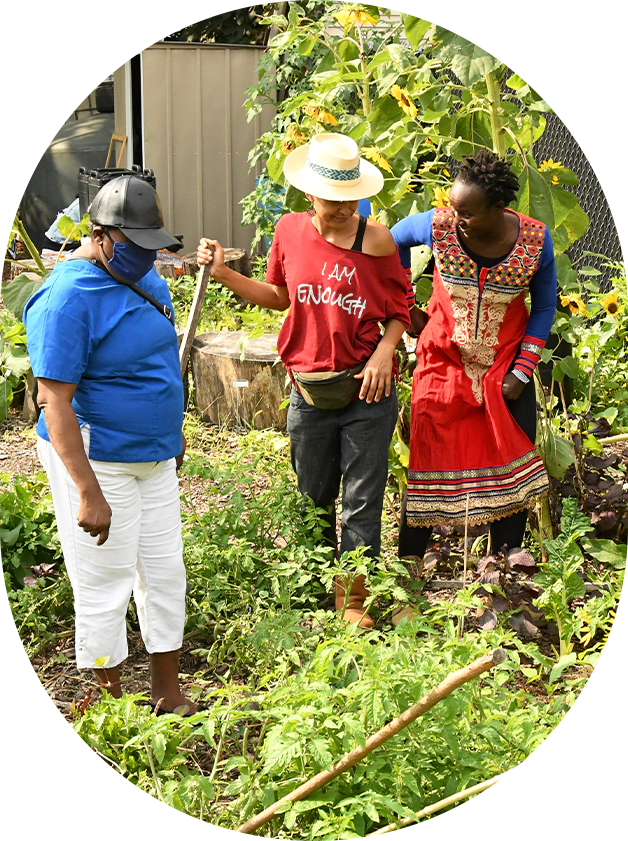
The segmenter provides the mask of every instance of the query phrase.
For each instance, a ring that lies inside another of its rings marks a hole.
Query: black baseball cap
[[[130,241],[142,248],[153,250],[175,246],[180,246],[180,241],[165,230],[162,210],[159,198],[153,187],[143,179],[133,175],[122,175],[107,182],[97,193],[88,209],[91,223],[119,228]]]

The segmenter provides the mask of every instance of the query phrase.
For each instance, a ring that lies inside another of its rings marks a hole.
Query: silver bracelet
[[[513,373],[522,383],[526,384],[530,382],[530,378],[528,376],[518,369],[514,369],[510,372]]]

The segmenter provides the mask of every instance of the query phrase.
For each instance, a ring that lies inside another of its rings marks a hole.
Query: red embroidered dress
[[[546,234],[545,225],[520,214],[520,237],[506,259],[492,268],[479,268],[460,245],[451,209],[438,208],[432,220],[432,248],[435,260],[433,292],[427,312],[430,318],[417,344],[417,366],[414,373],[411,413],[411,447],[407,507],[408,525],[464,524],[468,502],[469,523],[490,522],[528,507],[548,490],[548,478],[539,454],[511,415],[502,394],[502,380],[522,351],[526,351],[528,312],[525,302],[527,289],[537,269]],[[538,353],[545,342],[539,342]]]

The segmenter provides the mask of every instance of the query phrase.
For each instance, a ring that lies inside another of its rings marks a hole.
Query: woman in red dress
[[[409,480],[403,508],[399,550],[400,557],[423,558],[434,525],[490,524],[492,550],[521,546],[529,508],[548,491],[548,477],[535,446],[536,402],[532,376],[551,328],[556,306],[556,275],[552,240],[545,224],[507,208],[515,198],[518,183],[507,162],[485,149],[463,161],[449,195],[450,206],[407,217],[391,229],[405,267],[410,266],[410,247],[425,243],[432,249],[435,263],[433,290],[427,310],[427,322],[418,340],[412,393]],[[529,293],[531,309],[525,305]]]

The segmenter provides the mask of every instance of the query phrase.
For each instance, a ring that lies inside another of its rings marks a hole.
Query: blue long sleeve
[[[553,243],[549,232],[546,228],[545,239],[537,271],[530,282],[530,299],[531,303],[530,316],[527,327],[526,335],[546,342],[550,334],[556,309],[557,295],[557,282]]]
[[[398,247],[401,261],[405,269],[411,269],[411,255],[410,250],[413,246],[424,245],[432,246],[432,221],[435,209],[426,212],[414,214],[396,223],[391,230],[394,240]]]

